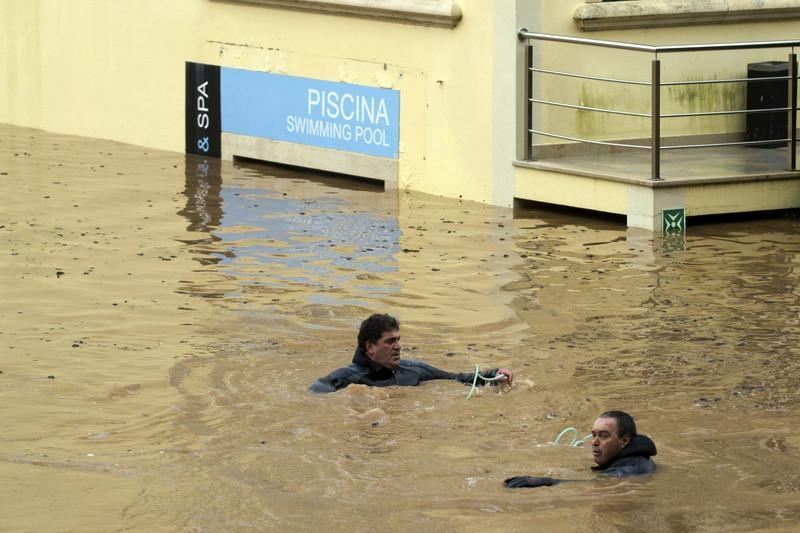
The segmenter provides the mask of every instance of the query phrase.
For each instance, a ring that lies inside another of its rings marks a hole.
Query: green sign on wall
[[[685,208],[677,208],[675,209],[664,209],[662,212],[663,219],[662,228],[663,235],[674,234],[684,234],[686,231]]]

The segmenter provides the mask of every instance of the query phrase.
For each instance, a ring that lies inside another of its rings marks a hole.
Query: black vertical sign
[[[221,153],[221,131],[220,66],[186,62],[185,117],[186,153],[202,155],[219,158]]]

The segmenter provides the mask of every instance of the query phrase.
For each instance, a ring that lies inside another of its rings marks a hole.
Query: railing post
[[[521,45],[517,52],[517,108],[516,115],[517,121],[516,152],[518,161],[532,161],[532,104],[531,100],[533,88],[532,78],[533,56],[533,47],[530,40],[522,34],[528,30],[521,28],[518,32],[518,37]]]
[[[789,141],[788,146],[788,169],[791,171],[797,170],[796,158],[797,128],[797,57],[793,50],[789,55],[788,60],[788,105],[789,109],[788,114],[788,137]]]
[[[651,87],[651,180],[661,180],[660,169],[661,141],[660,128],[661,114],[660,110],[661,84],[660,60],[656,58],[652,62]]]
[[[532,100],[533,94],[533,46],[530,42],[526,45],[525,58],[526,71],[525,78],[525,118],[524,122],[525,132],[525,160],[533,160],[533,135],[531,131],[532,127],[532,122],[533,104]]]

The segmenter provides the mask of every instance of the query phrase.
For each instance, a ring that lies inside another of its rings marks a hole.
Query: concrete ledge
[[[800,207],[800,173],[704,179],[652,181],[565,172],[536,163],[515,162],[515,198],[549,204],[574,207],[601,212],[626,215],[628,226],[660,233],[662,213],[666,209],[684,208],[687,216],[694,216],[780,210]]]
[[[225,0],[231,2],[239,2],[259,4],[269,6],[351,16],[379,19],[423,25],[453,28],[458,24],[462,17],[461,8],[452,0],[383,0],[379,1],[371,0]]]
[[[577,169],[572,166],[568,167],[561,165],[556,161],[513,161],[515,167],[535,169],[544,171],[599,179],[651,188],[668,188],[695,185],[782,180],[800,180],[800,171],[778,171],[755,174],[696,177],[696,176],[680,178],[674,177],[658,180],[653,180],[648,177],[632,177],[600,172],[589,169]]]
[[[337,173],[383,181],[385,189],[397,189],[398,162],[397,160],[286,142],[222,132],[221,142],[222,159],[230,160],[236,156]]]
[[[515,199],[529,200],[548,204],[572,207],[601,212],[623,215],[627,214],[627,191],[630,184],[621,181],[609,180],[599,177],[564,173],[538,167],[525,163],[519,163],[515,169],[515,190],[514,195]]]
[[[634,1],[595,3],[584,3],[577,8],[573,17],[580,28],[585,31],[644,28],[729,23],[766,21],[780,19],[800,18],[800,0],[638,0]]]

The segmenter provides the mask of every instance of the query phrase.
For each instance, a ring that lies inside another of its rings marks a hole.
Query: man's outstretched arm
[[[327,393],[334,392],[343,388],[354,382],[354,378],[358,373],[353,367],[345,367],[336,370],[324,377],[318,379],[309,386],[309,391],[316,393]]]
[[[404,360],[404,365],[415,369],[418,373],[422,381],[437,379],[444,379],[455,380],[467,384],[472,384],[475,379],[475,373],[453,373],[442,370],[424,362],[412,360]],[[481,370],[480,375],[487,378],[494,378],[499,374],[505,375],[507,384],[512,382],[513,374],[509,369],[499,368]],[[478,377],[476,384],[482,386],[489,382]]]
[[[507,478],[504,482],[504,486],[508,488],[529,488],[545,486],[552,486],[560,483],[571,482],[594,481],[594,479],[560,479],[548,477],[518,476]]]
[[[506,479],[504,482],[504,486],[508,488],[525,488],[530,487],[551,486],[560,483],[561,480],[549,477],[517,476]]]
[[[504,486],[508,488],[524,488],[531,487],[550,486],[565,482],[596,481],[605,477],[631,477],[649,474],[650,472],[643,472],[632,467],[626,467],[612,468],[606,471],[600,473],[600,476],[587,479],[560,479],[548,477],[518,476],[509,478],[504,481]]]
[[[309,387],[309,391],[316,393],[326,393],[335,392],[337,389],[335,385],[330,381],[329,376],[325,376],[327,377],[320,378],[313,382]]]

